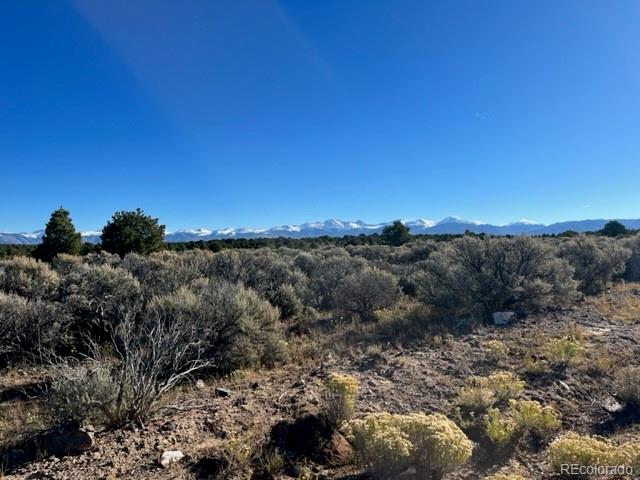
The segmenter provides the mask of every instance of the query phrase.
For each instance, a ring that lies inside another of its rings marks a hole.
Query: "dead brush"
[[[587,298],[587,304],[592,306],[600,315],[615,323],[623,323],[632,324],[640,322],[640,287],[638,283],[630,283],[622,282],[615,285],[609,290],[598,295]]]

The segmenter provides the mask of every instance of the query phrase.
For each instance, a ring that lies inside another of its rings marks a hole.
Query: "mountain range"
[[[299,238],[324,236],[337,237],[353,235],[380,233],[389,222],[369,224],[362,221],[344,221],[333,219],[320,222],[311,222],[298,225],[284,225],[266,229],[254,228],[233,228],[215,229],[199,228],[167,232],[164,239],[168,242],[180,242],[204,240],[236,238],[273,238],[280,237]],[[568,230],[583,232],[600,230],[608,220],[604,219],[581,220],[560,222],[546,225],[527,220],[523,220],[503,225],[495,225],[482,222],[465,220],[457,217],[448,217],[436,222],[424,219],[403,222],[413,234],[461,234],[467,231],[497,235],[536,235],[561,233]],[[27,233],[0,233],[0,244],[36,244],[40,243],[44,230]],[[100,243],[100,232],[96,231],[82,232],[83,241],[93,243]],[[640,219],[619,219],[628,229],[640,229]]]

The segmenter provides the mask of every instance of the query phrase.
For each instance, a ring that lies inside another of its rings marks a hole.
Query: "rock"
[[[342,466],[351,463],[353,456],[353,449],[343,435],[336,431],[335,431],[328,442],[323,447],[320,453],[320,459],[324,461],[327,465],[334,467]]]
[[[232,392],[231,390],[224,388],[216,388],[215,391],[215,395],[219,397],[227,397],[231,396]]]
[[[168,450],[163,452],[160,458],[159,462],[162,467],[167,468],[171,466],[172,464],[180,462],[184,458],[184,454],[178,450]]]
[[[493,321],[495,325],[508,325],[512,323],[515,318],[515,312],[511,311],[505,311],[501,312],[494,312],[492,315]]]
[[[94,443],[92,436],[88,433],[80,429],[76,422],[64,425],[41,436],[38,440],[38,442],[43,451],[46,451],[55,456],[62,457],[71,454],[84,452],[89,450],[93,447]]]
[[[623,406],[613,398],[612,397],[608,397],[603,400],[602,405],[603,409],[609,413],[613,414],[619,412],[623,410]]]
[[[562,387],[569,393],[573,392],[572,391],[571,387],[568,384],[561,380],[558,380],[558,384]]]
[[[205,388],[205,384],[203,380],[202,379],[198,379],[195,384],[195,387],[200,390],[202,390]]]
[[[176,425],[174,421],[170,420],[166,422],[160,427],[160,430],[164,432],[168,432],[172,431],[176,429]]]

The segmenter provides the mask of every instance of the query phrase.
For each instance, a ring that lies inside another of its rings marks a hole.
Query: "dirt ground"
[[[506,327],[488,326],[457,337],[431,337],[406,346],[393,341],[374,346],[354,344],[348,351],[333,352],[329,349],[316,361],[290,365],[272,370],[239,372],[231,377],[203,385],[185,387],[172,396],[144,427],[115,431],[95,431],[92,450],[63,458],[50,457],[22,467],[3,478],[90,479],[159,479],[214,478],[198,468],[198,462],[232,442],[246,444],[263,442],[274,423],[299,417],[302,412],[317,410],[322,401],[321,379],[331,372],[347,373],[356,377],[360,384],[356,416],[372,412],[441,412],[455,420],[456,393],[471,375],[485,376],[497,370],[510,370],[527,382],[522,397],[555,407],[562,422],[562,430],[624,438],[640,436],[640,425],[635,418],[620,417],[605,410],[616,400],[613,376],[620,365],[640,364],[640,311],[635,318],[610,318],[602,304],[586,301],[566,311],[532,315]],[[521,468],[531,479],[554,478],[546,462],[545,447],[552,437],[539,442],[525,437],[509,452],[499,454],[477,440],[472,459],[468,464],[445,477],[449,480],[475,479],[496,471],[505,465]],[[528,359],[535,358],[548,338],[559,338],[568,333],[580,337],[584,352],[579,360],[565,369],[552,369],[539,375],[527,374],[525,367]],[[274,478],[368,478],[356,466],[332,467],[307,460],[285,469]],[[488,359],[487,342],[500,339],[509,348],[509,354],[496,362]],[[165,450],[178,450],[186,454],[182,460],[169,468],[160,467],[159,458]]]

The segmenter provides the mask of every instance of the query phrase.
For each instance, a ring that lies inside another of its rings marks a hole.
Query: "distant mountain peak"
[[[285,225],[268,228],[228,228],[214,229],[201,227],[167,232],[165,242],[182,242],[234,238],[275,238],[279,237],[298,238],[326,236],[340,237],[348,235],[355,235],[379,233],[392,222],[365,223],[361,220],[347,221],[336,219],[330,219],[325,221],[309,222],[298,225]],[[598,219],[560,222],[549,225],[543,225],[527,219],[523,219],[503,225],[494,225],[476,221],[468,221],[456,216],[450,216],[436,222],[422,218],[415,220],[401,220],[413,234],[462,234],[469,231],[494,235],[521,235],[526,234],[535,235],[560,233],[569,230],[581,232],[600,230],[606,223],[608,219]],[[0,233],[0,244],[36,244],[41,242],[44,230],[28,233]],[[99,243],[101,231],[86,231],[82,233],[84,242]],[[640,219],[618,220],[630,229],[640,229]]]

